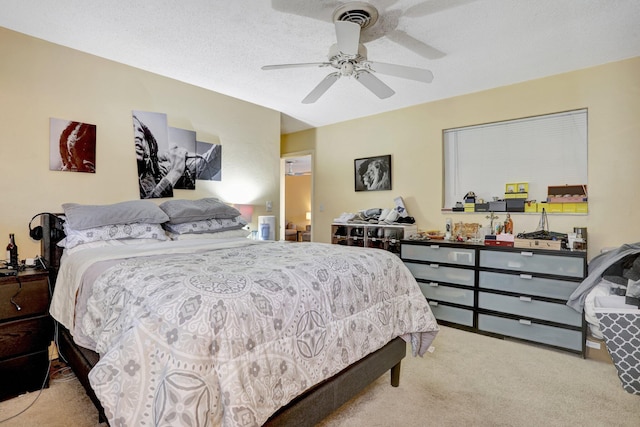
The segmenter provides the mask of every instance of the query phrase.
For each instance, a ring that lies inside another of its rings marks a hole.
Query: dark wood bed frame
[[[380,349],[348,367],[333,377],[315,386],[295,399],[275,413],[264,425],[269,426],[313,426],[325,418],[390,369],[391,385],[395,387],[399,385],[401,361],[406,356],[406,342],[400,338],[396,338]],[[106,422],[104,411],[89,383],[88,374],[99,359],[99,354],[75,344],[68,330],[58,323],[56,341],[59,355],[72,369],[98,410],[100,422]],[[42,218],[43,236],[41,244],[42,254],[50,273],[51,282],[54,287],[62,251],[56,244],[61,238],[63,220],[58,216],[44,214]]]

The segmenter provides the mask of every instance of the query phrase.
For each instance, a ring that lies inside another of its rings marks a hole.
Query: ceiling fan
[[[366,48],[360,42],[361,24],[357,21],[353,22],[348,20],[336,20],[335,25],[337,41],[330,49],[327,62],[270,65],[262,66],[262,70],[271,70],[287,68],[318,67],[332,67],[338,70],[327,75],[301,102],[307,104],[314,103],[341,77],[352,77],[381,99],[388,98],[396,92],[373,74],[378,73],[428,83],[434,79],[431,71],[425,69],[393,64],[368,61]]]

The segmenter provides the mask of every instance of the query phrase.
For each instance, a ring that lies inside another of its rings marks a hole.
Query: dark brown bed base
[[[313,426],[325,418],[390,369],[392,387],[397,387],[399,384],[401,361],[406,355],[406,342],[400,338],[396,338],[380,349],[348,367],[330,379],[319,384],[295,399],[277,412],[266,422],[264,426]],[[68,330],[58,324],[56,341],[59,354],[74,372],[98,410],[101,423],[106,421],[103,409],[89,383],[88,374],[99,359],[99,354],[75,344]],[[43,228],[42,255],[50,269],[51,283],[55,284],[55,280],[59,266],[61,251],[53,237],[52,229],[62,230],[62,221],[55,216],[44,215],[42,222]]]

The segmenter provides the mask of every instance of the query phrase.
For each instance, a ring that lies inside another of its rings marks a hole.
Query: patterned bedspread
[[[382,250],[355,248],[317,243],[269,243],[201,252],[126,259],[104,272],[94,284],[85,315],[80,319],[82,331],[94,340],[101,358],[89,375],[91,384],[104,407],[111,426],[258,426],[264,423],[275,411],[306,390],[381,347],[397,336],[411,337],[416,352],[423,352],[437,333],[438,327],[429,307],[412,276],[397,256]]]

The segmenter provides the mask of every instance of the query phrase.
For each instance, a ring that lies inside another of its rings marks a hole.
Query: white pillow
[[[241,214],[237,209],[222,202],[214,198],[202,198],[204,199],[192,200],[173,199],[163,202],[158,207],[167,214],[171,224],[179,224],[189,222],[206,220],[215,218],[218,219],[229,219],[237,217]]]
[[[153,243],[159,243],[164,241],[156,239],[149,239],[141,238],[139,239],[130,239],[108,240],[102,240],[84,243],[70,248],[66,247],[66,240],[64,239],[60,241],[57,245],[61,247],[65,248],[65,253],[70,254],[79,251],[87,249],[105,247],[125,246],[132,245],[139,245]]]
[[[237,237],[242,238],[246,238],[251,234],[251,230],[246,229],[242,228],[243,229],[228,230],[209,233],[202,233],[180,234],[169,233],[169,237],[173,240],[180,240],[203,239],[216,239],[235,238]]]
[[[152,224],[138,223],[109,225],[81,230],[74,230],[65,222],[64,227],[66,236],[64,240],[64,247],[68,248],[72,248],[82,244],[86,244],[91,242],[102,241],[130,239],[153,239],[159,241],[167,240],[166,233],[160,224]]]
[[[168,223],[164,224],[165,229],[174,234],[186,234],[205,233],[218,232],[228,230],[233,230],[242,228],[248,223],[239,216],[234,218],[224,219],[210,219],[198,221],[194,221],[177,224]]]

